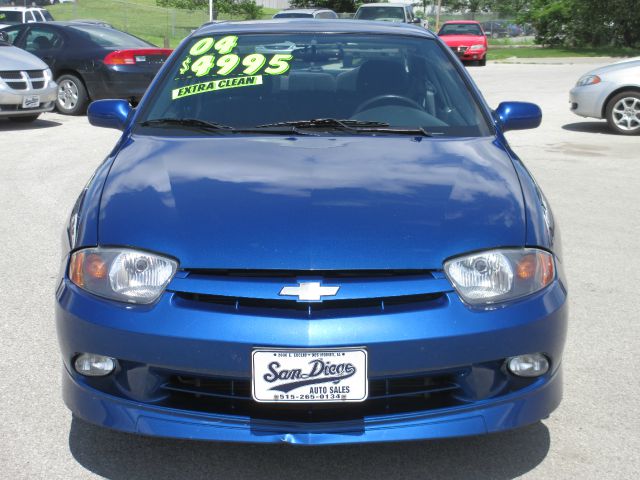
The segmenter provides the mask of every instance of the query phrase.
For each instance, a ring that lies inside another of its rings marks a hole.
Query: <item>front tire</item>
[[[89,100],[86,88],[81,80],[74,75],[66,74],[59,77],[56,81],[58,84],[58,90],[56,102],[56,108],[61,114],[70,115],[80,115],[85,113]]]
[[[632,91],[626,91],[618,94],[612,98],[607,104],[605,114],[609,126],[615,133],[626,135],[636,135],[640,134],[640,92]]]
[[[40,115],[41,114],[33,114],[35,115],[14,116],[8,117],[9,120],[13,122],[20,123],[29,123],[34,121],[37,120]]]
[[[479,66],[486,66],[486,57],[485,57],[481,59],[478,63]]]

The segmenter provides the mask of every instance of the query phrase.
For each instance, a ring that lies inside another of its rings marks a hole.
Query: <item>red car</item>
[[[447,46],[453,50],[463,62],[474,62],[481,66],[486,65],[486,55],[488,47],[486,36],[478,21],[462,20],[444,22],[438,34]]]

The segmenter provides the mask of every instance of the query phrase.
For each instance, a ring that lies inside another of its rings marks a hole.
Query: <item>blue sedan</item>
[[[322,444],[410,440],[482,434],[528,425],[548,416],[562,400],[562,356],[567,323],[566,290],[557,227],[543,193],[502,135],[508,130],[534,128],[541,122],[541,110],[533,104],[506,101],[491,111],[456,56],[431,32],[411,25],[358,21],[278,20],[265,22],[208,24],[188,37],[166,63],[136,109],[123,100],[100,100],[89,106],[89,120],[95,125],[123,130],[121,138],[79,196],[67,227],[62,273],[56,293],[56,319],[64,370],[64,401],[78,418],[112,429],[153,436],[243,442]]]

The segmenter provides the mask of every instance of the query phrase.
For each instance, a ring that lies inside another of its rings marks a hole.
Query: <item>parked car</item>
[[[501,21],[490,21],[486,22],[482,22],[481,26],[486,35],[492,38],[502,38],[510,36],[508,27],[506,23]]]
[[[507,26],[508,35],[511,37],[515,37],[522,36],[524,32],[524,31],[519,25],[511,23],[508,23]]]
[[[12,46],[0,37],[0,118],[5,118],[17,122],[31,122],[37,119],[41,113],[53,110],[56,98],[57,86],[52,79],[52,75],[46,64],[32,54]]]
[[[466,63],[473,62],[481,66],[486,66],[486,56],[488,49],[488,45],[486,37],[478,21],[458,20],[460,21],[448,21],[443,24],[438,34],[445,44],[451,48],[462,61]]]
[[[108,98],[117,98],[126,99],[134,103],[139,101],[153,78],[170,54],[172,50],[159,48],[150,43],[126,33],[111,28],[75,22],[51,22],[44,24],[16,25],[3,30],[13,44],[43,59],[49,66],[58,85],[57,110],[62,114],[76,115],[84,113],[88,104],[92,100]]]
[[[359,21],[269,22],[228,22],[202,27],[180,45],[135,111],[123,100],[93,101],[87,114],[92,125],[122,129],[122,137],[79,197],[70,217],[56,307],[58,336],[64,364],[64,400],[78,418],[110,428],[149,435],[214,440],[275,443],[318,444],[405,440],[496,432],[536,422],[550,414],[560,402],[562,354],[567,324],[566,288],[553,214],[530,174],[508,146],[504,131],[539,126],[542,112],[533,104],[506,101],[492,113],[468,74],[442,42],[429,31],[409,25]]]
[[[357,10],[354,16],[355,20],[373,20],[405,23],[418,24],[422,25],[422,20],[414,15],[413,9],[412,5],[399,3],[371,3],[367,4],[362,4]]]
[[[55,20],[45,8],[25,7],[0,7],[0,29],[12,25],[39,22],[47,22]]]
[[[282,10],[273,15],[273,19],[300,18],[330,19],[337,19],[338,17],[336,13],[333,10],[320,8],[310,8],[306,9],[292,9]]]
[[[617,133],[627,135],[640,135],[640,59],[634,58],[627,61],[619,62],[593,70],[580,77],[576,85],[570,92],[570,110],[578,116],[606,119],[610,128]]]

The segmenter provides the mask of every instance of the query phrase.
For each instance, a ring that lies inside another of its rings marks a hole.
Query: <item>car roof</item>
[[[41,25],[46,23],[46,26],[59,27],[78,27],[78,25],[87,25],[92,27],[101,28],[105,28],[99,25],[92,25],[86,24],[81,20],[71,20],[67,21],[48,21],[44,23],[40,22]]]
[[[396,3],[366,3],[368,4],[363,4],[358,8],[379,7],[404,7],[410,4]]]
[[[473,20],[451,20],[443,23],[443,25],[450,24],[480,24],[480,22]]]
[[[10,6],[4,7],[5,6],[0,6],[0,11],[18,11],[39,10],[44,10],[43,8],[35,7],[14,6]]]
[[[209,34],[228,33],[302,33],[306,32],[317,33],[338,33],[391,34],[413,36],[425,38],[436,38],[435,34],[424,28],[418,26],[397,22],[334,19],[283,19],[247,21],[232,21],[213,24],[205,24],[193,33],[198,36]]]
[[[310,13],[310,14],[321,11],[333,11],[325,8],[303,8],[297,9],[293,8],[291,9],[286,9],[278,11],[277,14],[284,13]]]

